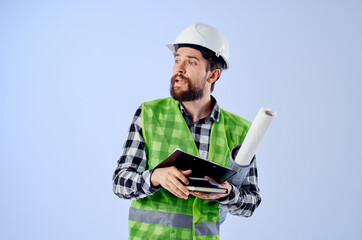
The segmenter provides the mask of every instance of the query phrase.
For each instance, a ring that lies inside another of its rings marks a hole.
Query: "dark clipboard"
[[[204,178],[205,176],[209,176],[217,182],[222,183],[227,180],[235,174],[236,174],[236,171],[225,167],[197,156],[191,155],[185,152],[180,149],[177,149],[172,153],[163,161],[154,168],[160,168],[174,166],[181,170],[186,170],[191,169],[192,173],[188,177],[200,178]]]

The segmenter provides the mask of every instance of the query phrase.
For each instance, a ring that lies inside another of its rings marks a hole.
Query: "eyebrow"
[[[198,61],[200,61],[197,57],[189,55],[185,56],[188,58],[195,59]],[[178,57],[181,55],[179,54],[175,54],[174,57]]]

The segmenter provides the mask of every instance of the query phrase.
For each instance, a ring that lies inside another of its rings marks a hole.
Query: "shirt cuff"
[[[150,179],[152,174],[154,170],[155,169],[148,169],[150,170],[145,170],[142,174],[142,176],[144,180],[142,187],[144,191],[147,195],[150,195],[156,192],[161,188],[159,187],[152,187],[152,185]]]

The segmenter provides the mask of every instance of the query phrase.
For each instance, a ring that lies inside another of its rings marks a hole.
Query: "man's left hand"
[[[219,185],[220,188],[224,188],[228,189],[228,192],[225,194],[210,193],[196,192],[190,192],[190,194],[196,197],[198,197],[202,199],[218,199],[227,197],[231,193],[232,189],[232,186],[226,181]],[[218,183],[211,178],[206,176],[205,178],[209,179],[210,180],[215,183]]]

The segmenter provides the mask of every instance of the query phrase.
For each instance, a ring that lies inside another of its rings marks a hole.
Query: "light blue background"
[[[224,72],[215,87],[214,95],[222,107],[252,121],[260,107],[269,107],[278,114],[258,151],[259,182],[262,196],[262,203],[251,218],[229,216],[221,228],[221,239],[362,239],[362,175],[361,132],[362,111],[361,107],[362,45],[362,1],[311,1],[123,1],[19,1],[1,0],[0,5],[0,98],[1,124],[0,187],[1,191],[0,220],[0,239],[128,239],[127,220],[130,201],[118,199],[112,192],[112,175],[134,112],[141,102],[168,96],[173,57],[164,44],[173,41],[186,26],[197,21],[205,22],[221,30],[229,40],[231,50],[230,69]]]

